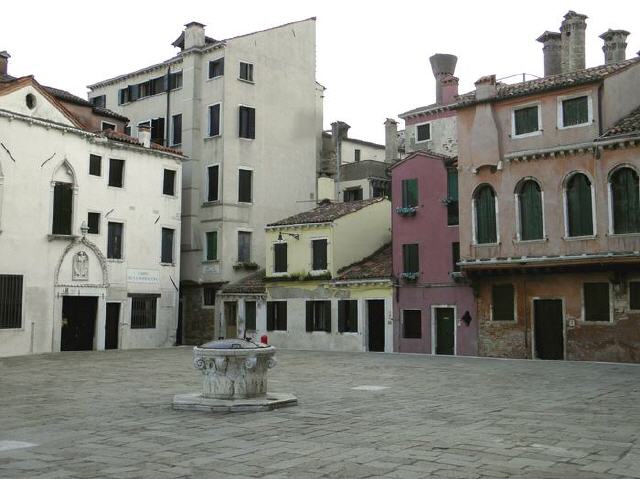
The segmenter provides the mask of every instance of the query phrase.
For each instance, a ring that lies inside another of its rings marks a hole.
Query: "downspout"
[[[604,83],[601,83],[598,88],[597,100],[598,106],[597,104],[598,110],[598,136],[600,137],[603,133],[603,122],[602,101],[603,97]]]
[[[170,78],[171,68],[172,67],[168,66],[167,71],[167,76],[166,83],[167,87],[166,104],[166,113],[165,132],[166,136],[165,138],[165,142],[164,146],[169,147],[170,125],[170,90],[171,92],[170,83]]]

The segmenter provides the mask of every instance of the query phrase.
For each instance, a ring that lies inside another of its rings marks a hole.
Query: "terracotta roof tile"
[[[391,278],[392,274],[392,246],[389,242],[369,256],[340,270],[336,279],[337,280],[374,279],[378,278],[382,279]]]
[[[109,139],[142,147],[142,145],[138,139],[130,136],[123,133],[112,130],[99,131],[94,132]],[[171,153],[177,155],[184,156],[182,152],[178,150],[153,143],[151,143],[151,149],[164,152]]]
[[[634,57],[634,58],[623,61],[555,75],[551,75],[543,78],[512,84],[497,83],[496,87],[497,91],[495,97],[487,99],[487,101],[501,100],[523,96],[595,82],[600,81],[609,76],[633,66],[640,62],[640,57]],[[457,108],[468,106],[479,102],[475,97],[475,92],[473,91],[461,96],[455,106]]]
[[[609,138],[621,135],[633,133],[640,133],[640,107],[639,107],[620,120],[611,128],[604,133],[600,138]]]
[[[90,102],[67,91],[52,87],[44,86],[43,88],[59,100],[83,106],[91,107],[95,113],[104,116],[110,117],[121,121],[128,122],[128,118],[124,116],[105,108],[93,106]]]
[[[297,214],[279,221],[266,225],[269,226],[280,226],[300,224],[321,223],[327,223],[346,215],[352,213],[370,205],[384,200],[385,198],[380,197],[365,200],[348,202],[328,202],[321,204],[313,210]]]
[[[246,294],[265,294],[265,285],[264,281],[265,275],[265,270],[261,269],[235,282],[225,285],[221,290],[222,293]]]

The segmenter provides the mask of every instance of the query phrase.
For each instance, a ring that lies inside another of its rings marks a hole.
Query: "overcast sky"
[[[40,83],[68,90],[86,98],[86,85],[171,58],[177,51],[171,44],[188,21],[196,20],[207,25],[206,35],[222,39],[313,16],[317,17],[317,80],[327,87],[324,112],[325,128],[334,120],[344,120],[352,126],[349,136],[377,142],[384,141],[383,123],[385,118],[434,101],[435,87],[428,59],[433,53],[451,53],[458,56],[457,74],[462,92],[472,89],[474,81],[483,75],[495,73],[499,78],[524,72],[542,76],[543,69],[541,45],[534,40],[545,30],[558,31],[563,15],[571,9],[588,16],[586,38],[586,64],[591,67],[603,63],[602,40],[597,37],[609,28],[629,30],[627,59],[640,50],[640,1],[544,0],[529,2],[479,0],[439,2],[406,0],[402,2],[273,0],[148,2],[112,0],[105,2],[23,0],[2,5],[0,47],[11,54],[9,73],[18,76],[33,74]]]

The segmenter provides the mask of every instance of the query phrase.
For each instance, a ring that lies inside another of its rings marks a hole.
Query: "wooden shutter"
[[[245,331],[256,331],[256,301],[245,301]]]
[[[122,259],[122,234],[123,226],[121,223],[109,222],[108,225],[108,232],[107,257],[114,259]]]
[[[584,283],[584,299],[585,321],[610,321],[610,304],[609,283]]]
[[[22,317],[23,275],[3,275],[0,275],[0,329],[10,329],[19,328],[23,325],[21,321]]]
[[[241,202],[252,203],[252,171],[240,169],[239,174],[238,201]]]
[[[238,234],[238,262],[251,262],[251,233],[247,232],[240,231]]]
[[[176,173],[174,170],[170,170],[164,169],[163,188],[163,194],[171,196],[175,196],[175,177]]]
[[[275,322],[275,307],[276,303],[274,302],[268,302],[267,305],[267,330],[270,331],[274,330]]]
[[[100,213],[93,212],[89,212],[87,219],[88,233],[93,234],[99,234],[100,230]]]
[[[563,101],[562,104],[563,126],[569,126],[581,124],[588,122],[588,96],[584,96]]]
[[[313,270],[325,270],[327,267],[327,239],[321,239],[319,240],[312,240],[312,253],[313,257],[312,266]]]
[[[287,272],[287,243],[278,243],[274,245],[274,272]]]
[[[419,252],[417,244],[404,244],[403,247],[403,272],[408,273],[415,273],[419,272]]]
[[[109,164],[109,178],[108,185],[115,187],[123,187],[124,160],[114,159],[110,159]]]
[[[255,139],[255,109],[253,108],[249,108],[248,111],[248,138]]]
[[[476,197],[476,214],[477,236],[477,241],[479,244],[488,243],[497,243],[496,219],[495,200],[495,195],[492,188],[488,185],[481,188]]]
[[[206,259],[210,261],[213,260],[217,260],[217,232],[206,232],[206,242],[207,254]]]
[[[447,225],[457,225],[459,222],[459,208],[458,203],[459,199],[458,190],[458,172],[456,168],[447,168]]]
[[[539,186],[535,181],[530,180],[525,182],[522,186],[519,196],[521,239],[526,240],[543,239],[543,228],[542,205],[541,194]]]
[[[287,301],[278,301],[277,318],[277,329],[282,330],[287,330]]]
[[[640,202],[639,179],[637,173],[633,170],[629,168],[621,168],[614,173],[611,178],[611,187],[613,207],[613,213],[614,233],[619,234],[640,232]]]
[[[494,321],[514,321],[514,288],[512,284],[500,284],[492,286],[492,295],[493,317]]]
[[[220,134],[220,104],[216,104],[209,107],[209,136],[216,136]]]
[[[91,154],[90,157],[90,163],[89,174],[95,176],[101,176],[101,161],[102,157],[97,155]]]
[[[71,235],[72,223],[72,212],[73,192],[72,185],[68,183],[56,183],[54,187],[53,223],[52,228],[52,234]]]
[[[538,131],[538,106],[533,106],[514,111],[515,134],[519,135]]]
[[[591,199],[591,183],[585,175],[581,174],[575,174],[569,181],[567,185],[568,218],[569,222],[569,236],[584,236],[593,234],[592,202]]]
[[[182,114],[177,114],[172,117],[173,121],[172,144],[177,145],[182,143]]]
[[[306,301],[306,319],[305,324],[306,328],[305,328],[307,332],[311,332],[314,331],[314,302],[312,301]]]
[[[217,201],[218,199],[219,170],[219,165],[213,166],[208,166],[208,194],[207,201]]]
[[[338,300],[338,332],[345,332],[346,328],[346,323],[349,309],[348,308],[349,304],[349,300]]]
[[[407,179],[402,181],[402,207],[413,207],[417,206],[418,202],[418,196],[417,179]]]
[[[161,263],[173,263],[173,240],[174,230],[167,228],[162,228],[162,244]]]
[[[321,304],[322,317],[323,327],[324,325],[323,331],[331,333],[331,301],[322,301]]]
[[[255,139],[255,109],[250,107],[240,106],[239,109],[239,137],[244,138]]]

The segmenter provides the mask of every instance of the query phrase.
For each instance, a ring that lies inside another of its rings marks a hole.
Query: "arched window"
[[[492,187],[488,185],[483,185],[476,192],[474,200],[475,209],[476,231],[476,241],[478,244],[497,243],[496,206],[496,200],[495,193]]]
[[[577,236],[586,236],[594,234],[593,226],[592,199],[591,183],[585,174],[578,173],[573,175],[568,181],[566,185],[567,218],[568,222],[568,236],[572,237]]]
[[[614,234],[635,233],[640,232],[640,197],[639,178],[637,173],[632,169],[628,167],[618,168],[611,176],[610,181],[612,210],[613,230]]]
[[[533,180],[525,180],[519,188],[518,197],[520,228],[520,240],[534,240],[543,238],[543,221],[542,196],[539,184]]]

